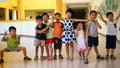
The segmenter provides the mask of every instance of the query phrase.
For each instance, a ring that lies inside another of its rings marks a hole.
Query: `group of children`
[[[114,20],[114,16],[112,12],[108,12],[106,15],[108,21],[104,19],[101,13],[99,12],[93,11],[95,10],[90,11],[90,20],[75,19],[73,18],[72,17],[74,13],[73,12],[71,9],[68,9],[66,12],[66,18],[61,18],[61,14],[59,13],[55,13],[55,15],[52,15],[52,20],[50,23],[49,19],[49,15],[46,13],[42,14],[42,16],[36,16],[36,19],[37,25],[35,29],[35,34],[36,32],[34,44],[35,48],[35,55],[34,60],[38,60],[39,59],[38,54],[39,46],[41,49],[41,54],[40,59],[49,59],[47,60],[57,59],[57,48],[59,52],[59,58],[62,59],[63,59],[63,57],[61,51],[62,47],[62,43],[65,43],[66,49],[67,59],[72,60],[73,60],[74,49],[74,45],[75,41],[77,43],[76,47],[78,52],[80,56],[80,57],[84,59],[85,64],[89,64],[88,57],[92,47],[94,46],[94,49],[97,57],[95,58],[100,59],[109,59],[109,52],[111,48],[111,53],[110,58],[112,59],[116,59],[116,57],[114,55],[114,51],[116,47],[116,27],[115,25],[120,16],[120,12],[118,15]],[[0,63],[2,63],[4,62],[3,58],[4,52],[13,51],[19,51],[23,50],[24,58],[24,60],[30,60],[32,59],[28,57],[26,53],[26,48],[22,46],[18,46],[20,43],[20,36],[18,35],[16,35],[16,29],[14,26],[10,26],[9,29],[10,36],[7,36],[6,38],[7,32],[5,32],[3,37],[2,40],[3,41],[7,41],[7,47],[0,51]],[[97,18],[97,14],[99,14],[101,18],[102,21],[107,25],[108,29],[106,37],[106,53],[107,53],[105,57],[104,57],[100,55],[97,47],[99,42],[98,37],[98,28],[100,29],[102,28],[100,24],[99,23],[96,18]],[[88,22],[87,24],[87,28],[84,28],[83,29],[84,25],[83,23],[78,23],[77,27],[76,32],[72,24],[75,22]],[[45,48],[47,56],[43,56],[44,52],[44,45],[45,47]],[[53,49],[52,45],[54,42],[54,51]],[[54,56],[53,57],[53,52],[54,52]],[[85,56],[85,52],[87,52],[86,54]]]

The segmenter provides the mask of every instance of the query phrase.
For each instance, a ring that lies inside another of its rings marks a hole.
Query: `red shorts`
[[[53,38],[49,38],[45,40],[46,45],[47,44],[52,43],[54,42]]]

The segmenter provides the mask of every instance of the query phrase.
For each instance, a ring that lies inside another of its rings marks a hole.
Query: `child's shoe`
[[[28,57],[24,57],[24,60],[32,60],[32,59]]]
[[[63,59],[63,56],[61,55],[58,56],[60,57],[58,58]]]
[[[113,54],[112,56],[111,54],[110,59],[116,59],[116,58]]]
[[[99,55],[95,58],[100,59],[104,59],[104,57],[100,55]]]
[[[38,56],[36,56],[35,55],[34,60],[38,60]]]
[[[54,55],[54,60],[58,59],[57,58],[57,55]]]
[[[86,64],[90,63],[89,62],[87,58],[84,60],[85,65]]]
[[[107,55],[106,54],[105,59],[109,59],[109,55]]]
[[[44,56],[40,56],[40,59],[43,60],[44,60]]]
[[[4,60],[2,59],[0,59],[0,63],[4,63]]]

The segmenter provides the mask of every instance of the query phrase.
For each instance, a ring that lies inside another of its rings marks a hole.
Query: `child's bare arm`
[[[120,11],[118,15],[116,18],[116,20],[118,20],[120,16]]]
[[[102,29],[102,27],[96,19],[95,22],[96,22],[99,29]]]
[[[90,27],[88,24],[86,31],[86,36],[85,34],[86,42],[88,42],[88,35]]]
[[[4,36],[3,36],[1,41],[5,41],[5,38],[7,34],[7,31],[5,31],[4,34]]]
[[[74,22],[88,22],[88,20],[78,19],[73,19]]]
[[[99,11],[98,13],[100,16],[102,21],[106,24],[107,22],[103,17],[101,13]]]

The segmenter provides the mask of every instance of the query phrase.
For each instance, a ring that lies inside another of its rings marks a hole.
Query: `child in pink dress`
[[[85,40],[85,30],[83,28],[83,23],[79,23],[77,26],[76,36],[77,42],[77,50],[81,59],[83,58],[84,60],[85,56],[86,55],[84,55],[87,48],[87,46]]]

